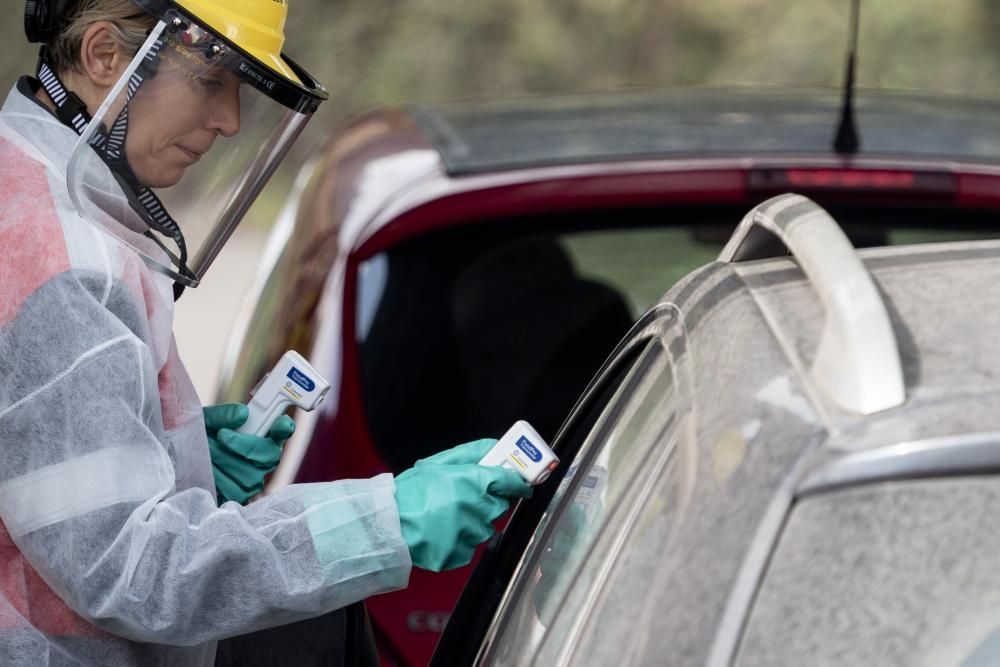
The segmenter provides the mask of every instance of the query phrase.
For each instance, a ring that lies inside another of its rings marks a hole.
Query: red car
[[[253,300],[231,346],[219,400],[244,400],[257,379],[289,348],[306,356],[334,385],[325,404],[315,413],[293,415],[299,426],[271,483],[280,485],[401,471],[423,456],[458,443],[502,433],[517,419],[525,419],[550,440],[596,371],[637,317],[678,277],[714,258],[745,211],[774,193],[793,191],[808,195],[831,211],[857,246],[981,235],[997,230],[1000,210],[1000,103],[861,91],[855,108],[861,148],[846,155],[833,149],[841,99],[836,91],[707,89],[378,111],[337,129],[301,173],[266,248]],[[471,568],[438,574],[414,570],[409,589],[366,601],[383,664],[426,665]]]

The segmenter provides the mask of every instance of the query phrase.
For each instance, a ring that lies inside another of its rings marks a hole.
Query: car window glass
[[[539,651],[542,665],[548,660],[546,646],[558,648],[564,635],[571,629],[565,621],[578,617],[587,589],[579,583],[593,575],[587,571],[597,560],[591,552],[602,543],[601,534],[616,532],[620,507],[630,505],[626,499],[634,492],[638,472],[650,463],[650,450],[663,443],[663,435],[677,420],[674,374],[668,356],[659,341],[654,341],[639,361],[630,379],[625,382],[604,413],[615,418],[599,421],[575,459],[571,463],[536,533],[536,540],[525,553],[526,570],[519,574],[520,587],[512,596],[486,664],[523,665]]]
[[[445,230],[407,241],[362,264],[357,288],[359,367],[366,421],[378,452],[393,470],[405,470],[417,460],[456,443],[488,436],[498,437],[520,418],[527,421],[550,442],[582,392],[635,320],[673,280],[716,256],[722,242],[698,240],[690,228],[592,230],[576,228],[543,233],[498,225]]]
[[[388,259],[385,253],[380,253],[370,259],[360,263],[358,269],[358,291],[356,321],[355,329],[357,342],[364,341],[367,337],[372,325],[378,305],[385,291],[388,278]]]
[[[558,236],[558,242],[571,258],[578,274],[611,285],[627,300],[632,317],[638,317],[658,299],[666,289],[693,269],[716,260],[722,247],[722,242],[702,239],[689,228],[660,227],[585,231]]]
[[[675,547],[680,526],[686,516],[694,486],[695,458],[689,418],[684,418],[677,428],[669,432],[662,446],[669,450],[670,455],[650,492],[632,507],[638,513],[624,546],[611,563],[593,562],[589,564],[591,571],[604,566],[609,572],[601,589],[590,594],[592,602],[587,605],[587,616],[579,621],[583,627],[577,642],[568,647],[570,664],[580,656],[586,656],[595,664],[641,665],[649,663],[650,657],[645,651],[653,626],[650,622],[663,598],[650,591],[663,591],[668,587],[664,584],[682,563],[676,556]],[[614,634],[616,641],[611,643],[603,639],[608,634]],[[601,628],[595,635],[594,628]]]
[[[977,230],[979,231],[955,229],[946,230],[926,229],[899,228],[889,230],[887,242],[891,245],[905,245],[919,243],[933,243],[959,241],[967,241],[1000,238],[1000,234],[987,230]]]
[[[1000,624],[1000,577],[995,557],[1000,550],[1000,533],[993,528],[1000,509],[1000,484],[992,477],[973,477],[869,485],[809,498],[798,502],[784,529],[749,615],[736,665],[932,665],[968,667],[999,664],[1000,647],[996,638]]]

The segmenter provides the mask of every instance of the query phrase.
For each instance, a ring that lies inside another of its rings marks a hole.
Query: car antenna
[[[839,123],[834,141],[834,150],[840,154],[853,154],[857,152],[860,146],[860,138],[855,120],[854,105],[854,97],[856,58],[859,24],[860,0],[851,0],[851,22],[848,53],[841,111]]]

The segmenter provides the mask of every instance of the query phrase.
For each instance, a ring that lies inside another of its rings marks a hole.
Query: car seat
[[[480,257],[458,276],[453,292],[451,313],[454,327],[458,365],[469,402],[470,416],[479,433],[498,437],[517,419],[527,419],[543,437],[550,441],[587,384],[629,328],[633,319],[623,298],[610,286],[577,275],[568,255],[553,237],[540,237],[504,245]]]

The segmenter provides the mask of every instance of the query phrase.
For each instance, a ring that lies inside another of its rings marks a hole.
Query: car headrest
[[[576,274],[568,255],[553,238],[538,238],[504,246],[479,258],[457,277],[453,293],[451,310],[457,344],[458,365],[464,381],[473,422],[498,435],[518,418],[530,421],[543,437],[550,440],[582,391],[633,321],[624,299],[611,287]]]

